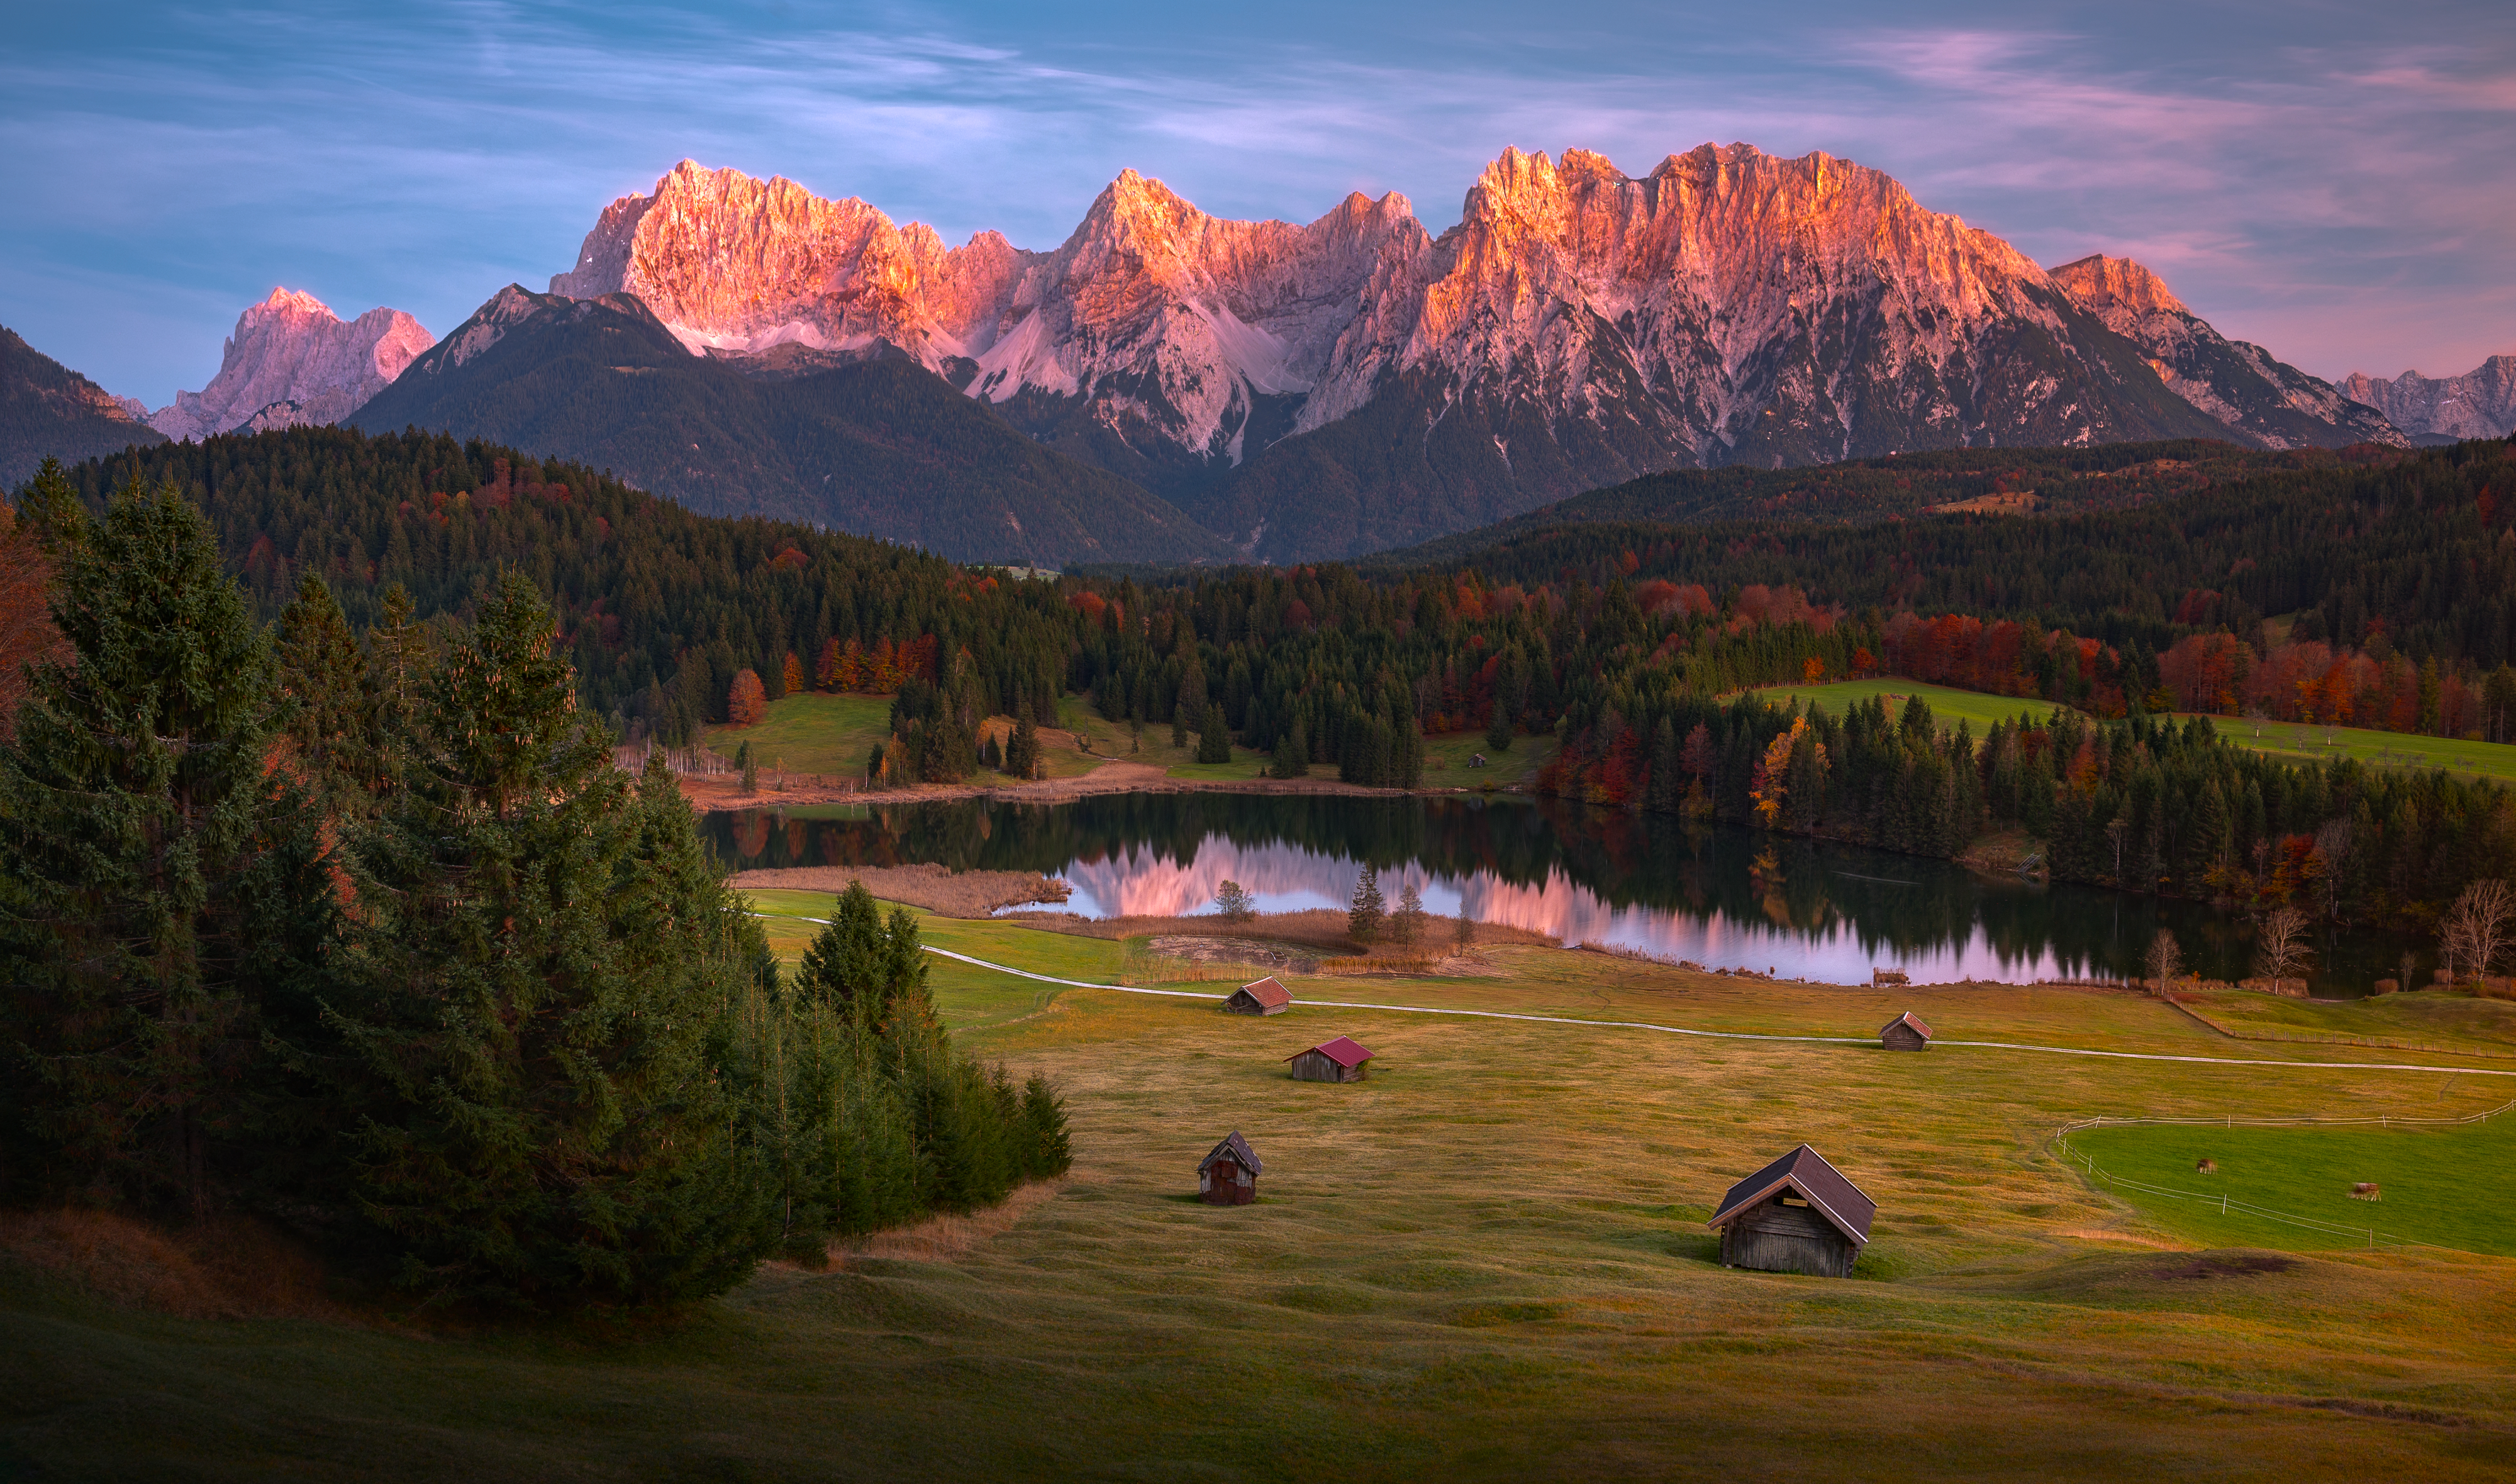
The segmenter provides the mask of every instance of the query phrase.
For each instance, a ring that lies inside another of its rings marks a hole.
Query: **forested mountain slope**
[[[162,442],[164,437],[145,423],[137,403],[118,399],[85,377],[32,349],[18,334],[0,327],[0,488],[13,488],[31,476],[46,456],[71,463],[128,447]]]
[[[299,428],[132,451],[71,471],[82,497],[95,508],[124,482],[171,479],[211,517],[226,563],[239,575],[262,620],[274,618],[310,570],[327,579],[354,626],[372,624],[387,587],[403,584],[422,617],[468,614],[503,567],[523,569],[549,595],[586,705],[671,739],[723,717],[726,691],[736,671],[755,670],[777,696],[788,653],[808,668],[830,640],[904,644],[928,638],[944,658],[969,648],[982,693],[997,710],[1057,691],[1076,619],[1050,583],[1001,581],[901,546],[780,520],[706,517],[580,465],[536,461],[509,449],[432,434]]]
[[[1182,562],[1228,556],[1226,546],[1177,510],[1123,479],[1038,445],[942,380],[903,358],[873,359],[785,379],[743,374],[725,361],[692,355],[633,297],[569,301],[510,286],[348,420],[370,433],[439,430],[609,470],[625,480],[708,515],[756,515],[818,524],[923,547],[953,558],[1057,567],[1082,560]]]

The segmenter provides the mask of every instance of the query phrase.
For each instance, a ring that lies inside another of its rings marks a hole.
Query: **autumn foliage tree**
[[[729,692],[727,705],[729,723],[737,726],[749,726],[765,720],[767,704],[764,688],[756,673],[747,669],[736,673]]]

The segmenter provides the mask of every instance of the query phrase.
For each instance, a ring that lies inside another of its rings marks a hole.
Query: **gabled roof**
[[[1882,1036],[1896,1025],[1902,1023],[1908,1026],[1917,1032],[1927,1041],[1933,1036],[1932,1030],[1909,1011],[1906,1011],[1883,1027],[1880,1033]]]
[[[1239,993],[1246,993],[1263,1008],[1273,1008],[1289,1005],[1292,1001],[1290,994],[1276,978],[1270,976],[1242,986]]]
[[[1370,1058],[1374,1053],[1349,1038],[1341,1036],[1284,1058],[1287,1062],[1311,1051],[1318,1051],[1346,1068],[1350,1069]]]
[[[1237,1162],[1254,1174],[1262,1173],[1261,1163],[1239,1132],[1235,1130],[1214,1147],[1197,1168],[1200,1175],[1217,1163],[1228,1158]]]
[[[1753,1207],[1785,1186],[1795,1190],[1856,1245],[1866,1245],[1877,1205],[1805,1142],[1730,1189],[1707,1225],[1718,1229],[1746,1208]]]

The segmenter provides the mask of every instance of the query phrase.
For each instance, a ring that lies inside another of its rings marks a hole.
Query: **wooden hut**
[[[1367,1070],[1364,1064],[1374,1053],[1349,1038],[1341,1036],[1285,1058],[1291,1065],[1291,1076],[1297,1080],[1345,1083],[1363,1081]]]
[[[1254,1202],[1255,1180],[1262,1169],[1261,1162],[1237,1129],[1219,1142],[1198,1166],[1201,1200],[1207,1205],[1245,1205]]]
[[[1721,1231],[1721,1260],[1724,1266],[1849,1278],[1861,1250],[1866,1243],[1876,1205],[1812,1148],[1804,1144],[1730,1188],[1708,1225]]]
[[[1894,1051],[1921,1051],[1926,1050],[1933,1034],[1930,1028],[1908,1011],[1905,1011],[1881,1029],[1880,1036],[1883,1048]]]
[[[1289,993],[1273,975],[1242,986],[1226,1000],[1223,1008],[1229,1012],[1252,1015],[1271,1015],[1283,1012],[1293,1001]]]

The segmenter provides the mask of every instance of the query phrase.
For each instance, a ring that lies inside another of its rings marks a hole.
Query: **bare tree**
[[[2441,955],[2451,982],[2458,983],[2487,974],[2507,944],[2512,918],[2516,920],[2516,896],[2511,896],[2507,882],[2493,879],[2474,882],[2460,894],[2440,926]]]
[[[1257,914],[1252,893],[1236,881],[1227,880],[1220,885],[1214,899],[1222,917],[1229,922],[1237,924],[1249,921]]]
[[[1474,944],[1475,923],[1466,904],[1463,889],[1460,907],[1455,921],[1454,933],[1454,947],[1457,953],[1466,954]]]
[[[2160,928],[2147,952],[2145,961],[2155,993],[2164,993],[2182,966],[2180,950],[2171,930]]]
[[[1397,943],[1403,946],[1412,946],[1421,933],[1428,918],[1416,885],[1410,881],[1403,887],[1398,906],[1390,920],[1392,935]]]
[[[2309,921],[2305,914],[2292,907],[2282,907],[2267,915],[2260,926],[2257,941],[2257,968],[2260,974],[2273,982],[2276,989],[2282,981],[2301,976],[2313,958],[2313,950],[2308,941]]]

